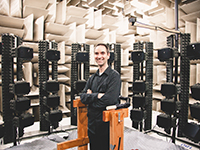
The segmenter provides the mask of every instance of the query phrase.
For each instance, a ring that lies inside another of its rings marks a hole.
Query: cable
[[[176,33],[177,35],[177,32],[168,30],[168,29],[163,28],[159,26],[150,25],[148,24],[137,21],[136,22],[136,18],[129,18],[129,22],[133,23],[132,24],[133,27],[135,23],[137,23],[145,26],[154,27],[156,31],[157,29],[158,28],[166,32],[172,33]],[[180,31],[180,33],[181,33],[181,32]]]
[[[143,25],[154,27],[158,27],[157,26],[151,25],[137,21],[136,22]]]
[[[171,33],[178,33],[176,32],[170,31],[161,27],[157,26],[154,27],[157,27],[164,31]]]
[[[152,131],[152,129],[153,131],[156,126],[155,124],[151,130],[148,130],[143,133],[146,134]]]

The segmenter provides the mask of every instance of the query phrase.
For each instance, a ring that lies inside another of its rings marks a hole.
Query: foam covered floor
[[[131,150],[135,149],[142,150],[184,150],[186,149],[182,147],[166,141],[161,140],[156,138],[140,132],[133,129],[127,128],[125,128],[124,133],[124,150]],[[5,149],[8,150],[56,150],[57,148],[57,143],[62,142],[68,140],[76,139],[77,137],[77,130],[67,131],[68,138],[64,140],[63,135],[65,134],[52,134],[48,136],[45,136],[41,138],[36,140],[29,143],[24,143],[24,144],[9,148]],[[79,148],[76,147],[68,149],[69,150],[79,150],[77,149]],[[66,134],[65,137],[66,138]],[[88,149],[89,150],[89,146]]]

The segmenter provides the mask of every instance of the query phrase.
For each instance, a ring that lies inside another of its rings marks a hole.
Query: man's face
[[[106,65],[108,60],[110,56],[110,53],[107,53],[107,51],[105,47],[101,45],[100,45],[96,47],[94,52],[95,54],[95,60],[99,67],[100,65],[100,67]]]

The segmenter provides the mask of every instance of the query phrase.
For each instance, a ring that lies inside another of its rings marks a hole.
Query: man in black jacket
[[[96,73],[91,76],[87,82],[82,94],[81,95],[81,102],[88,105],[87,110],[88,108],[88,134],[90,142],[90,150],[109,150],[109,123],[107,122],[103,122],[102,118],[102,114],[105,109],[106,111],[106,106],[113,105],[118,103],[118,98],[120,94],[121,84],[120,74],[116,71],[112,69],[111,68],[108,64],[108,60],[110,56],[110,54],[107,45],[101,43],[96,46],[94,53],[95,53],[95,60],[98,65],[98,69]]]

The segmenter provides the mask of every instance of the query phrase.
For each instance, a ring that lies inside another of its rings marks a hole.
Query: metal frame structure
[[[10,54],[11,51],[15,44],[14,41],[14,36],[12,36],[8,34],[4,34],[3,36],[2,34],[2,41],[3,45],[2,52],[2,89],[3,115],[3,119],[5,127],[4,143],[8,143],[13,141],[13,131],[12,126],[13,128],[12,118],[13,120],[12,110],[10,109],[10,105],[9,101],[14,98],[14,94],[10,94],[9,89],[9,84],[12,83],[13,83],[13,60],[11,55]]]
[[[173,128],[173,131],[171,136],[173,144],[175,142],[176,135],[177,121],[178,118],[178,135],[179,137],[184,136],[182,133],[183,128],[187,122],[188,114],[189,92],[189,69],[190,67],[189,60],[187,57],[187,47],[190,41],[190,35],[188,34],[184,34],[176,35],[178,34],[174,34],[167,37],[167,48],[165,48],[158,50],[158,59],[161,61],[165,61],[166,63],[166,83],[162,84],[161,87],[161,92],[164,97],[166,98],[161,101],[161,108],[165,113],[166,114],[161,114],[157,116],[157,125],[160,127],[164,128],[166,133],[171,134],[171,128]],[[178,82],[178,59],[180,55],[180,85]],[[180,46],[180,54],[178,51],[178,47],[177,42],[179,39],[181,43]],[[172,72],[175,67],[175,73]],[[173,66],[174,62],[175,59],[175,66]],[[179,94],[179,98],[178,100],[178,96]]]
[[[181,110],[179,114],[179,122],[178,135],[179,137],[183,136],[183,132],[182,131],[184,127],[187,122],[188,118],[188,112],[189,94],[189,89],[190,69],[190,62],[187,56],[187,47],[190,43],[190,34],[181,34],[180,37],[180,55],[181,59],[180,70],[181,71],[180,78],[181,89],[180,98],[179,98],[181,102]]]
[[[196,143],[198,143],[200,140],[200,125],[194,122],[188,122],[188,120],[186,120],[186,122],[181,131],[181,135],[182,134],[192,141]],[[186,55],[183,55],[188,57],[184,59],[189,60],[199,60],[200,58],[200,43],[191,43],[191,44],[187,46],[187,49],[184,54]],[[190,107],[190,113],[193,118],[198,120],[199,122],[200,118],[199,116],[200,110],[200,103],[196,102],[196,103],[190,105],[186,103],[184,104]],[[200,92],[200,83],[198,83],[196,84],[191,86],[191,96],[196,100],[200,101],[199,90]],[[186,82],[187,84],[185,84],[185,89],[188,89],[190,84],[189,83],[189,80],[187,80],[188,82]],[[188,72],[190,72],[190,67],[189,70]],[[186,117],[185,119],[187,119]]]
[[[116,70],[120,75],[121,73],[121,45],[119,44],[111,43],[113,44],[108,44],[110,53],[110,59],[108,60],[108,64],[112,66],[112,62],[113,63],[115,71]]]
[[[33,57],[33,49],[28,47],[21,46],[22,42],[23,42],[21,38],[17,36],[10,34],[2,34],[2,90],[3,109],[3,113],[4,129],[5,129],[4,136],[4,144],[8,143],[13,142],[15,147],[16,144],[17,146],[16,139],[22,137],[24,133],[24,128],[33,124],[34,122],[34,117],[31,113],[26,113],[24,112],[30,108],[30,99],[24,96],[24,95],[29,93],[30,91],[30,84],[27,82],[23,80],[23,74],[22,65],[24,61],[30,61]],[[17,80],[18,81],[14,82],[14,57],[16,57],[17,71]]]
[[[143,120],[144,122],[144,130],[150,130],[151,129],[152,115],[152,102],[153,82],[153,43],[151,42],[139,42],[133,44],[133,51],[131,54],[131,58],[133,62],[133,84],[132,88],[133,92],[132,103],[133,109],[132,107],[131,113],[132,127],[138,129],[140,123],[140,131],[142,131],[143,129]],[[144,75],[144,73],[144,60],[146,63],[146,70]],[[145,82],[143,78],[143,77],[145,74]]]
[[[90,73],[89,56],[90,51],[90,47],[88,44],[84,44],[74,43],[72,45],[71,64],[71,124],[73,125],[77,125],[77,107],[76,109],[73,105],[73,100],[74,100],[76,96],[78,96],[83,89],[89,77]]]
[[[40,130],[43,131],[48,131],[50,135],[51,130],[57,128],[59,125],[59,121],[63,120],[62,119],[62,111],[58,109],[58,107],[60,103],[60,98],[58,95],[59,87],[57,67],[58,67],[58,63],[57,63],[60,58],[60,53],[57,49],[57,42],[39,41],[39,89],[40,109]],[[50,74],[49,69],[49,65],[52,65],[52,73]],[[51,78],[50,80],[50,75],[51,75],[52,80]]]

